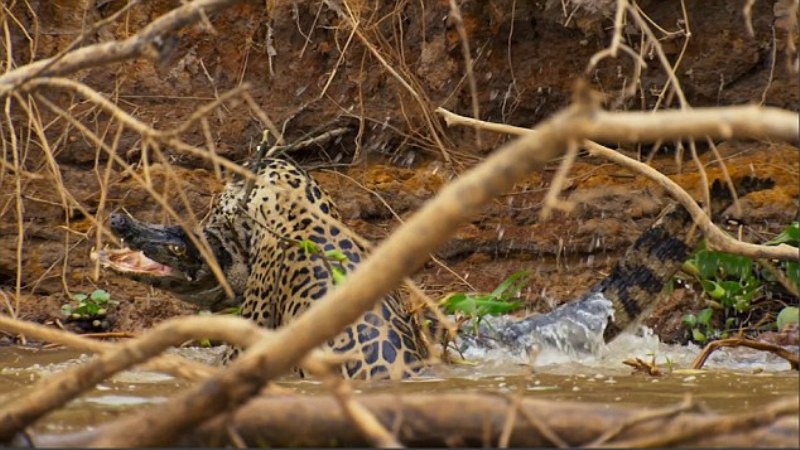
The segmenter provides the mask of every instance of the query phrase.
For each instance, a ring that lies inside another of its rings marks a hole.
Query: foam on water
[[[575,302],[564,305],[546,314],[534,315],[520,319],[504,316],[497,317],[487,316],[479,323],[477,336],[464,333],[456,341],[456,346],[469,364],[435,368],[430,375],[434,377],[477,377],[491,375],[515,374],[532,370],[566,374],[589,368],[597,373],[631,372],[621,361],[635,356],[649,361],[654,357],[658,367],[688,368],[702,349],[695,345],[670,345],[662,343],[651,330],[644,328],[637,331],[623,333],[609,344],[604,343],[603,334],[609,319],[613,318],[613,304],[600,293],[593,293]],[[755,371],[780,372],[790,370],[789,363],[773,354],[745,348],[722,348],[713,353],[703,367],[751,373]],[[13,375],[24,383],[31,383],[88,361],[90,356],[75,351],[70,359],[49,363],[36,363],[23,367],[0,367],[0,375]],[[174,378],[169,375],[138,369],[117,373],[111,380],[116,383],[151,384],[175,382]],[[211,364],[218,359],[224,346],[209,348],[192,348],[170,349],[170,353]],[[471,330],[473,324],[467,323],[461,330]]]
[[[168,400],[164,397],[148,397],[129,395],[103,395],[99,396],[92,396],[79,398],[74,401],[75,404],[86,403],[90,403],[107,406],[117,406],[121,407],[128,406],[133,406],[156,403],[162,403]]]
[[[678,368],[688,368],[702,349],[695,345],[671,345],[662,343],[652,331],[644,327],[635,332],[624,332],[609,344],[604,343],[603,334],[609,319],[613,317],[612,303],[600,293],[593,293],[578,301],[561,306],[550,313],[515,319],[506,316],[496,317],[487,316],[480,322],[478,335],[463,335],[455,342],[461,353],[466,359],[478,362],[478,371],[485,374],[511,370],[520,371],[519,366],[534,367],[538,370],[559,372],[574,369],[576,365],[596,369],[617,370],[624,368],[620,362],[634,356],[650,361],[653,356],[659,366],[671,365]],[[714,352],[705,364],[705,368],[722,369],[749,372],[763,370],[772,372],[790,370],[789,363],[774,354],[745,348],[723,348]],[[469,330],[472,324],[468,323],[463,329]]]

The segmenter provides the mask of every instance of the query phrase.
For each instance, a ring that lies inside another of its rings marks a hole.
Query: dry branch
[[[691,365],[692,369],[701,369],[709,356],[715,351],[720,348],[727,347],[747,347],[757,350],[770,352],[786,360],[794,370],[800,370],[800,355],[794,353],[778,345],[744,338],[737,337],[735,338],[721,339],[710,342],[696,358]]]
[[[797,115],[782,110],[753,107],[738,107],[645,113],[616,113],[600,111],[591,105],[575,105],[555,115],[540,125],[537,133],[526,135],[500,148],[482,164],[465,173],[455,182],[448,185],[378,247],[344,282],[293,322],[279,329],[267,340],[260,340],[222,373],[175,397],[155,411],[146,411],[116,422],[107,434],[91,444],[99,446],[147,446],[167,444],[203,422],[226,410],[240,406],[256,393],[264,383],[296,366],[309,351],[339,334],[344,327],[372,308],[379,299],[425,262],[428,254],[444,242],[459,226],[479,212],[489,201],[512,188],[516,182],[563,153],[569,141],[601,138],[613,141],[630,141],[636,139],[673,139],[681,137],[742,137],[765,136],[788,140],[798,139]]]
[[[695,221],[708,239],[711,246],[716,249],[727,252],[757,258],[773,258],[787,260],[800,260],[800,255],[796,247],[786,245],[772,246],[757,245],[739,241],[733,238],[715,226],[708,216],[687,192],[672,180],[646,164],[627,157],[614,150],[587,139],[583,139],[582,145],[594,155],[599,156],[647,177],[654,181],[667,191],[689,211]],[[501,133],[506,133],[521,136],[535,134],[536,130],[495,123],[479,121],[452,113],[440,107],[437,111],[443,116],[449,125],[481,126],[485,129]],[[797,133],[797,115],[791,118],[793,114],[780,111],[772,111],[776,113],[772,119],[783,116],[783,120],[787,121],[781,128],[785,127],[788,132],[792,124],[787,120],[794,120],[795,133]],[[747,112],[748,115],[753,114],[752,110]],[[696,112],[701,110],[696,109],[691,111]]]
[[[798,404],[796,399],[777,401],[756,411],[740,414],[721,415],[692,412],[672,413],[676,407],[652,410],[584,403],[522,398],[519,407],[520,415],[534,417],[573,447],[585,445],[607,435],[608,429],[617,431],[607,445],[612,446],[637,439],[658,439],[678,445],[697,447],[790,447],[795,446],[800,435],[797,416]],[[177,444],[192,446],[226,445],[228,428],[234,430],[249,446],[266,445],[277,447],[328,446],[333,442],[344,447],[364,447],[370,443],[358,430],[351,427],[335,399],[330,396],[262,396],[247,404],[232,415],[215,419],[187,433]],[[375,394],[358,396],[359,402],[387,428],[395,427],[402,442],[411,447],[442,447],[446,446],[479,447],[499,439],[509,411],[508,401],[496,394],[404,394],[400,403],[393,394]],[[532,422],[517,418],[509,436],[509,447],[553,447],[552,443]],[[102,426],[95,430],[69,436],[40,436],[33,440],[41,446],[85,446],[99,435],[111,433],[111,426]]]
[[[30,394],[4,406],[0,411],[0,442],[6,441],[17,432],[44,415],[64,404],[103,380],[119,372],[156,356],[171,346],[175,346],[192,339],[203,338],[227,341],[245,347],[263,337],[268,332],[249,320],[233,317],[193,317],[188,319],[182,318],[165,321],[140,339],[132,340],[98,356],[86,363],[43,380]]]
[[[100,353],[110,351],[117,347],[116,344],[89,339],[86,334],[80,335],[26,321],[9,318],[0,315],[0,330],[47,342],[57,343],[75,349]],[[206,378],[215,372],[215,368],[174,355],[162,355],[147,362],[143,367],[151,370],[163,372],[189,380],[198,380]]]
[[[35,76],[47,77],[65,75],[84,69],[97,67],[147,55],[154,54],[159,57],[165,38],[178,30],[199,20],[204,16],[223,9],[242,0],[195,0],[165,14],[152,22],[136,34],[124,40],[100,43],[75,50],[64,55],[54,62],[56,57],[40,60],[7,72],[0,77],[0,95],[5,95],[11,90]]]
[[[720,139],[743,138],[771,138],[797,144],[800,124],[800,117],[797,113],[776,108],[745,105],[709,108],[695,108],[691,110],[662,110],[653,113],[631,112],[614,112],[595,110],[585,115],[579,123],[580,129],[576,134],[593,141],[608,142],[650,143],[672,139],[709,137]],[[442,108],[438,108],[437,113],[441,114],[449,126],[453,124],[473,126],[477,126],[475,119],[460,116]],[[485,122],[485,129],[503,133],[511,133],[521,135],[523,130],[527,134],[534,130],[500,124]]]
[[[478,92],[474,72],[474,63],[471,54],[468,36],[466,30],[462,16],[458,5],[455,0],[450,0],[449,4],[450,8],[450,16],[454,22],[461,41],[462,51],[471,97],[473,116],[476,119],[480,119],[480,110]],[[482,146],[480,133],[480,129],[476,129],[476,144],[479,148]]]

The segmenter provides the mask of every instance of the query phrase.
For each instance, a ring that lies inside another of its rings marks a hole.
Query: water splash
[[[548,313],[517,319],[506,316],[484,317],[479,325],[477,334],[463,333],[455,343],[464,358],[478,363],[478,371],[484,373],[499,373],[522,365],[557,372],[570,372],[580,368],[631,371],[620,362],[633,356],[645,359],[655,358],[656,365],[689,368],[702,348],[694,344],[674,345],[662,343],[652,330],[643,326],[636,332],[624,332],[608,345],[604,340],[603,334],[608,321],[613,318],[613,304],[601,293],[596,292],[588,295],[581,300],[563,305]],[[790,370],[789,363],[774,354],[745,348],[723,348],[714,352],[703,367],[707,369],[718,369],[742,372],[780,372]],[[461,330],[471,330],[474,324],[468,322]],[[789,351],[799,351],[796,346]]]
[[[456,344],[465,356],[482,358],[491,350],[502,350],[515,360],[526,359],[532,351],[539,352],[544,349],[551,348],[563,354],[574,357],[595,354],[604,346],[603,333],[609,319],[613,317],[613,305],[602,293],[593,293],[578,301],[564,305],[547,314],[535,315],[520,319],[514,319],[507,316],[493,317],[484,317],[481,321],[476,335],[462,335]],[[470,329],[473,324],[467,323],[464,329]]]

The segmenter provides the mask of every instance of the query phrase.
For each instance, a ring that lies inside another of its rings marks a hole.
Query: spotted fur
[[[334,288],[332,269],[336,266],[346,273],[352,272],[367,253],[347,229],[341,226],[336,206],[318,183],[303,170],[285,160],[271,159],[264,163],[257,180],[249,193],[245,193],[244,182],[230,184],[221,196],[204,227],[207,233],[213,233],[221,239],[238,240],[249,261],[250,273],[244,286],[234,287],[243,290],[242,316],[253,320],[261,326],[273,329],[291,322]],[[343,365],[343,375],[352,378],[398,378],[406,376],[416,367],[420,367],[427,354],[426,347],[420,338],[416,321],[396,292],[391,292],[372,310],[365,313],[360,320],[349,326],[325,346],[338,353],[352,353],[357,357]],[[324,254],[311,252],[300,245],[301,241],[312,241],[321,252],[340,251],[347,259],[340,261],[325,258]],[[225,362],[234,357],[238,350],[232,349],[225,356]]]
[[[106,266],[128,277],[171,292],[183,300],[215,311],[231,305],[241,305],[241,315],[266,328],[274,329],[292,322],[335,287],[333,268],[351,273],[366,255],[352,233],[341,224],[336,206],[315,180],[296,165],[282,159],[266,159],[258,169],[255,183],[249,188],[243,180],[229,183],[195,237],[208,243],[235,295],[233,299],[228,298],[208,265],[182,227],[144,223],[122,214],[111,215],[111,229],[136,251],[125,249],[115,252],[123,259],[139,253],[145,264],[127,268],[113,257],[113,252],[100,252],[97,257]],[[590,294],[600,294],[612,304],[615,313],[605,329],[606,340],[612,339],[654,304],[658,294],[697,243],[698,233],[688,232],[692,218],[684,208],[674,204],[631,246],[609,276],[595,286]],[[416,319],[396,292],[392,292],[323,347],[353,357],[340,368],[344,377],[366,379],[407,377],[423,366],[428,354]],[[541,320],[534,316],[511,324],[501,331],[507,342],[515,342],[538,326]],[[712,188],[712,210],[719,214],[732,200],[722,183],[716,182]],[[738,183],[740,194],[772,186],[769,180],[747,179]],[[342,252],[344,260],[331,260],[321,254],[333,250]],[[226,363],[236,356],[239,350],[231,347],[222,360]],[[321,252],[312,252],[299,243],[312,242]]]

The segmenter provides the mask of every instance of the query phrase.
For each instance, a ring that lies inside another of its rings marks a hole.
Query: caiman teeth
[[[117,272],[130,273],[136,273],[154,276],[164,276],[173,274],[173,269],[166,265],[157,262],[145,256],[143,252],[125,247],[121,249],[104,249],[100,251],[91,250],[90,259],[94,261],[99,261],[103,267],[109,268]]]

